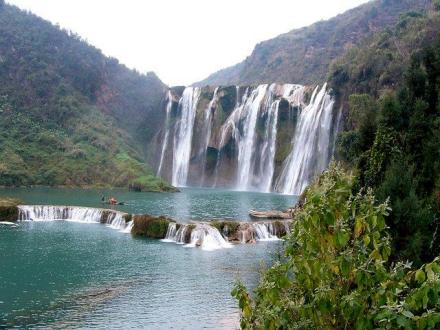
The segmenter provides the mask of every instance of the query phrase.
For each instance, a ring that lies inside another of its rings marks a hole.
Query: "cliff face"
[[[327,79],[329,64],[335,59],[343,54],[354,45],[358,45],[361,41],[394,25],[403,12],[425,10],[431,7],[432,0],[376,0],[348,11],[329,20],[316,23],[310,26],[288,32],[277,37],[260,43],[256,46],[251,55],[242,62],[234,66],[218,71],[202,81],[195,84],[196,86],[211,85],[267,83],[273,82],[284,83],[316,84]]]
[[[289,160],[293,155],[296,147],[309,151],[295,164],[302,169],[302,174],[296,179],[308,181],[320,167],[326,166],[332,152],[334,130],[337,125],[337,115],[332,109],[333,102],[325,87],[310,87],[288,84],[265,84],[261,85],[205,87],[201,88],[181,87],[170,89],[163,105],[163,111],[166,115],[162,130],[156,135],[151,147],[155,146],[155,152],[152,156],[157,169],[157,173],[178,186],[194,186],[221,187],[269,192],[274,190],[292,193],[288,188],[282,188],[287,184],[283,180],[293,166],[289,165]],[[300,134],[308,139],[303,140],[299,139]],[[302,123],[298,120],[303,111]],[[297,129],[301,130],[296,138]]]

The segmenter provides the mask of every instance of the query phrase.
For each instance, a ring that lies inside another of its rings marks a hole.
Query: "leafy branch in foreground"
[[[296,214],[296,220],[291,233],[285,244],[285,258],[264,272],[261,280],[252,297],[241,283],[237,283],[232,293],[238,301],[242,313],[240,326],[244,329],[308,329],[368,329],[379,328],[432,329],[440,325],[439,299],[440,287],[440,259],[436,258],[433,262],[413,270],[410,262],[391,264],[387,261],[392,251],[385,221],[390,210],[386,203],[377,205],[371,190],[361,192],[356,195],[352,194],[352,178],[333,164],[305,193],[304,207]]]

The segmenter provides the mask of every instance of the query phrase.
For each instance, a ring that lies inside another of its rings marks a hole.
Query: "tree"
[[[243,329],[371,329],[375,328],[392,329],[435,329],[440,325],[440,258],[413,270],[409,262],[390,264],[388,259],[392,250],[385,220],[390,211],[388,203],[376,204],[372,190],[363,191],[353,196],[351,192],[353,178],[336,166],[332,166],[306,191],[303,207],[296,215],[292,231],[284,247],[284,258],[263,273],[262,278],[252,297],[242,284],[238,283],[231,294],[239,301],[241,312],[241,325]]]

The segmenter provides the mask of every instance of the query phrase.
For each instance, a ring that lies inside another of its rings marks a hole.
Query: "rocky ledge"
[[[173,242],[190,246],[198,246],[207,249],[230,247],[232,243],[253,243],[257,241],[278,240],[290,232],[293,220],[284,218],[275,220],[255,221],[212,220],[196,221],[191,221],[187,223],[179,223],[172,219],[164,216],[154,216],[146,214],[131,214],[109,209],[94,208],[75,206],[37,205],[20,205],[20,201],[12,199],[1,199],[0,204],[0,221],[14,222],[19,221],[42,221],[65,220],[88,223],[101,223],[124,232],[137,236],[142,236],[157,239],[162,239],[167,242]]]
[[[21,201],[17,199],[9,198],[0,198],[0,221],[13,222],[17,221],[19,212],[18,207],[19,204],[21,204]]]
[[[250,210],[249,212],[249,216],[254,219],[292,219],[291,210],[285,211],[277,211],[273,210],[267,211],[262,211]]]

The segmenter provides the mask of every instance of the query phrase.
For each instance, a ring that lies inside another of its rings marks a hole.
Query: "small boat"
[[[107,201],[105,202],[100,202],[104,205],[125,205],[125,202],[121,202],[111,203]]]

